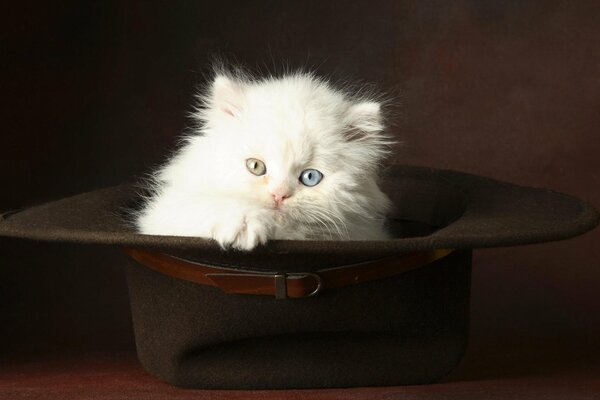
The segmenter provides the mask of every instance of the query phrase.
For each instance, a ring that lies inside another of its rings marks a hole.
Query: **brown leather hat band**
[[[277,298],[300,298],[313,296],[323,290],[342,287],[367,282],[392,276],[415,269],[447,256],[455,250],[449,249],[442,249],[405,253],[397,256],[348,265],[324,269],[314,272],[272,273],[206,265],[164,254],[140,249],[124,248],[125,252],[139,263],[156,271],[164,274],[191,282],[220,288],[226,293],[264,295],[273,295]]]

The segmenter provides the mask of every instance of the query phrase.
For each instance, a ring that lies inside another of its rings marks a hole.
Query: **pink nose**
[[[283,201],[285,199],[289,197],[287,194],[283,194],[279,193],[273,194],[272,192],[272,196],[275,202],[277,207],[279,207]]]

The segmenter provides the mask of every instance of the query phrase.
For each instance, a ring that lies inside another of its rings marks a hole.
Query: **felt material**
[[[248,389],[281,388],[340,387],[428,383],[441,378],[457,365],[465,349],[467,338],[471,251],[458,251],[425,267],[391,278],[324,292],[315,297],[291,300],[278,300],[270,296],[236,295],[225,294],[216,288],[192,283],[161,274],[133,262],[127,269],[130,297],[138,357],[146,370],[166,381],[182,387]]]
[[[395,254],[399,252],[437,248],[477,248],[518,245],[570,238],[597,226],[599,216],[595,209],[586,203],[573,197],[548,190],[523,187],[458,172],[410,166],[398,166],[388,170],[383,185],[396,206],[392,218],[429,224],[440,228],[429,235],[399,238],[385,241],[271,241],[265,246],[248,253],[238,252],[224,252],[212,241],[199,238],[141,235],[123,221],[121,211],[135,202],[137,190],[131,185],[123,185],[86,193],[6,215],[0,223],[0,235],[40,240],[82,243],[95,243],[161,249],[166,251],[199,254],[204,261],[242,266],[265,267],[275,260],[281,266],[280,255],[287,254],[284,269],[291,271],[330,265],[332,257],[342,264]],[[305,256],[307,252],[315,264],[307,267]]]
[[[527,188],[458,172],[400,165],[388,170],[382,184],[395,205],[388,222],[398,238],[382,241],[273,241],[251,252],[223,251],[213,241],[197,238],[140,235],[124,222],[123,211],[135,205],[138,189],[131,185],[123,185],[87,193],[6,215],[0,223],[0,235],[39,240],[102,244],[150,248],[204,263],[275,272],[305,272],[400,254],[407,251],[446,248],[463,249],[426,266],[392,278],[325,292],[313,298],[283,301],[264,296],[227,295],[214,288],[190,283],[157,273],[133,263],[127,269],[137,349],[141,362],[148,371],[178,386],[209,388],[283,388],[394,385],[432,382],[447,373],[459,362],[467,340],[469,283],[472,248],[516,245],[563,239],[581,234],[597,225],[600,216],[589,204],[570,196],[543,189]]]

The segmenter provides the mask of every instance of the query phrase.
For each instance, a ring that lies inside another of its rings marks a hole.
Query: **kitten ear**
[[[212,93],[211,104],[213,108],[233,117],[237,116],[242,107],[245,95],[243,83],[223,75],[216,76],[212,85]]]
[[[379,103],[372,101],[363,101],[349,107],[346,114],[346,124],[348,128],[346,134],[347,140],[358,140],[373,136],[382,131],[384,127],[381,114],[381,107]]]

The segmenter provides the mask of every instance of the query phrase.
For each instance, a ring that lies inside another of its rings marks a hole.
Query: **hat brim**
[[[545,189],[525,187],[454,171],[410,166],[394,166],[387,171],[383,180],[383,187],[393,200],[395,208],[392,218],[422,223],[437,227],[432,233],[420,236],[402,237],[381,241],[302,241],[274,240],[250,253],[259,254],[328,254],[360,255],[365,259],[402,252],[440,248],[460,248],[464,249],[520,245],[565,239],[584,233],[598,224],[599,214],[591,205],[574,197]],[[200,252],[210,258],[210,254],[217,254],[222,258],[224,251],[213,241],[200,238],[148,235],[138,234],[123,218],[122,211],[139,197],[139,189],[134,185],[126,184],[85,193],[5,215],[0,222],[0,236],[23,238],[36,240],[140,247],[175,252],[187,251]]]

